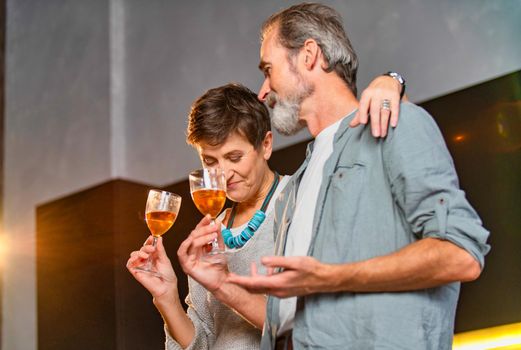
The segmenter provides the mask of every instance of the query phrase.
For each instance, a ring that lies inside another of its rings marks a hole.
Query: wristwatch
[[[399,73],[391,71],[389,71],[383,74],[385,76],[389,76],[393,78],[399,82],[401,84],[402,88],[400,95],[400,99],[402,99],[404,95],[406,87],[406,82],[405,80]]]

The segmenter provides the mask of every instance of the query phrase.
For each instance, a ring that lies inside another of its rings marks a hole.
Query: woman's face
[[[249,142],[247,138],[236,132],[227,137],[225,142],[217,146],[213,146],[203,143],[197,144],[197,149],[201,159],[203,166],[208,168],[217,167],[223,168],[226,174],[227,184],[227,197],[236,202],[243,202],[252,199],[259,191],[269,169],[267,162],[271,155],[272,149],[272,133],[268,132],[261,146],[257,149]]]

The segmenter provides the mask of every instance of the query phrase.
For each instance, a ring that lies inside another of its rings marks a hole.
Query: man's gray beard
[[[274,91],[269,92],[266,102],[268,106],[274,106],[273,108],[269,108],[272,125],[281,134],[288,136],[294,135],[306,126],[305,122],[299,119],[300,112],[303,101],[314,93],[314,85],[305,82],[290,60],[290,69],[297,78],[298,80],[299,90],[282,100]]]
[[[267,98],[275,99],[276,102],[274,108],[269,108],[272,125],[278,132],[284,135],[289,136],[293,135],[305,127],[305,123],[299,120],[300,105],[299,101],[283,101],[278,98],[275,94],[271,95]]]

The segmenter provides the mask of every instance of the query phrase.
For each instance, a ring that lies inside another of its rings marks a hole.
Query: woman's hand
[[[218,238],[219,246],[223,248],[223,243],[220,231],[221,222],[217,221],[213,223],[210,217],[206,215],[199,223],[196,227],[190,234],[185,241],[182,242],[178,250],[178,256],[179,262],[185,273],[190,276],[209,291],[214,292],[219,289],[227,278],[228,270],[224,256],[211,257],[207,259],[203,256],[208,252],[208,245],[213,239]]]
[[[192,343],[195,336],[195,329],[193,323],[186,314],[180,302],[177,284],[177,278],[171,263],[165,251],[161,237],[158,238],[156,247],[152,246],[153,237],[151,235],[140,250],[132,252],[130,258],[127,263],[127,267],[131,274],[152,294],[154,304],[161,314],[164,321],[171,336],[180,344],[182,348],[186,348]],[[151,274],[137,270],[134,268],[145,265],[149,256],[152,258],[152,268],[162,274],[163,278],[157,277]]]
[[[144,246],[139,250],[131,253],[126,265],[128,270],[134,277],[140,283],[151,293],[154,298],[159,298],[168,294],[173,294],[177,297],[177,277],[170,261],[165,251],[162,241],[162,237],[158,238],[156,248],[151,245],[153,238],[151,235],[145,242]],[[149,257],[152,259],[152,268],[165,277],[161,278],[148,273],[139,271],[135,268],[146,264]]]

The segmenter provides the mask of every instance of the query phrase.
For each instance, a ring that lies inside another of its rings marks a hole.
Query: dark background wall
[[[484,272],[478,281],[463,285],[459,306],[456,326],[458,332],[521,321],[521,255],[519,251],[521,242],[521,71],[499,78],[473,87],[422,103],[421,105],[434,116],[443,133],[456,165],[461,185],[470,201],[481,216],[485,227],[491,231],[490,242],[492,248],[486,259]]]

